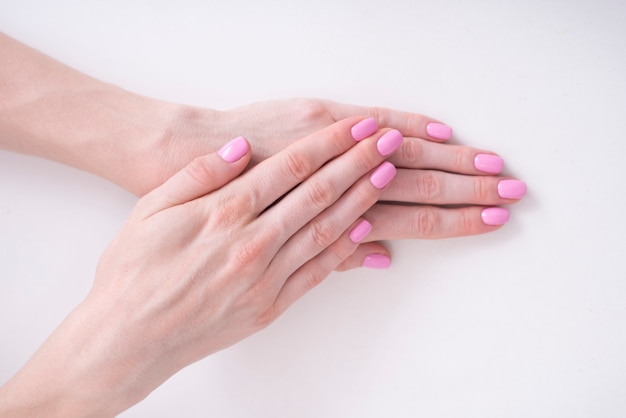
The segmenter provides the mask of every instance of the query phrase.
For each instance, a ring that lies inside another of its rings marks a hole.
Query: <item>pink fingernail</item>
[[[358,243],[362,241],[371,231],[373,227],[367,220],[363,220],[357,224],[350,233],[349,236],[353,243]]]
[[[244,138],[240,136],[232,140],[225,145],[218,151],[218,155],[225,161],[229,163],[235,162],[242,158],[249,150],[249,146],[247,142]]]
[[[483,172],[493,174],[497,174],[501,172],[503,167],[503,160],[499,156],[488,154],[476,154],[474,161],[474,165],[477,170]]]
[[[503,208],[495,207],[490,207],[492,208],[487,208],[482,211],[481,216],[483,223],[490,226],[497,226],[505,224],[509,219],[509,211]]]
[[[373,118],[369,118],[361,121],[355,124],[351,129],[351,133],[354,140],[358,142],[368,137],[373,134],[378,130],[378,126],[377,121]]]
[[[385,160],[370,176],[370,181],[377,189],[381,189],[388,185],[390,181],[394,178],[396,174],[396,169],[394,165],[386,161]]]
[[[402,143],[404,139],[403,135],[399,131],[395,130],[391,130],[382,135],[379,139],[377,143],[377,148],[380,154],[385,157],[391,154],[396,150],[397,150]]]
[[[382,254],[370,254],[366,256],[362,265],[364,267],[375,269],[386,269],[390,267],[391,263],[390,258]]]
[[[497,187],[498,194],[501,198],[512,199],[520,199],[525,196],[527,190],[526,185],[524,182],[517,180],[500,180]]]
[[[440,123],[432,122],[426,126],[427,134],[432,137],[438,139],[443,140],[447,140],[451,138],[452,133],[452,129],[449,127]]]

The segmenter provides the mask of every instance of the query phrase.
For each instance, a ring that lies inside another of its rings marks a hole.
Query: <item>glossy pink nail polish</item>
[[[483,172],[491,174],[497,174],[501,172],[503,167],[503,160],[499,156],[488,154],[476,154],[474,161],[474,165],[477,170]]]
[[[396,169],[394,165],[386,161],[385,160],[370,176],[370,180],[374,187],[381,189],[388,185],[390,181],[394,178],[396,174]]]
[[[231,163],[235,162],[242,158],[249,150],[249,146],[247,142],[244,138],[240,136],[232,140],[225,145],[218,151],[218,155],[225,161]]]
[[[452,134],[452,129],[449,127],[440,123],[432,122],[426,126],[427,134],[433,138],[443,140],[447,140],[451,138]]]
[[[500,180],[497,187],[498,194],[501,198],[512,199],[520,199],[525,196],[527,190],[526,185],[524,182],[517,180]]]
[[[373,227],[367,220],[361,220],[352,230],[349,235],[350,238],[353,243],[358,243],[362,241],[371,231]]]
[[[506,209],[498,207],[493,207],[489,208],[486,208],[482,211],[481,216],[483,223],[490,226],[497,226],[505,224],[509,219],[509,211]]]
[[[399,148],[402,143],[404,139],[403,135],[399,131],[395,130],[391,130],[382,135],[377,142],[377,148],[380,154],[385,157],[391,154]]]
[[[390,258],[382,254],[370,254],[366,256],[362,265],[364,267],[375,269],[386,269],[390,267],[391,263]]]
[[[351,129],[351,133],[354,140],[358,142],[368,137],[373,134],[378,130],[378,126],[377,121],[373,118],[369,118],[361,121],[355,124]]]

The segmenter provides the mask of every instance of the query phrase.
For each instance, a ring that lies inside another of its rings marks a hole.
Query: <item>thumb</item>
[[[251,156],[250,146],[245,138],[237,137],[222,147],[218,152],[198,157],[164,183],[146,195],[138,202],[136,209],[142,218],[146,218],[164,209],[185,203],[194,200],[220,188],[241,174],[248,164]]]

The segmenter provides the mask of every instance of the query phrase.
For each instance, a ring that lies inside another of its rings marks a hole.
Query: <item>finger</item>
[[[407,169],[399,169],[396,176],[390,185],[384,192],[381,200],[424,204],[431,205],[457,205],[462,204],[485,205],[499,205],[515,203],[526,194],[526,186],[524,182],[513,179],[488,176],[471,176],[455,174],[439,171]]]
[[[238,137],[229,142],[216,153],[198,157],[164,183],[143,197],[135,208],[143,217],[147,217],[166,208],[185,203],[205,195],[223,186],[241,173],[249,162],[251,154],[248,142],[242,137]]]
[[[363,267],[375,269],[384,269],[389,267],[391,263],[391,258],[387,249],[381,244],[374,242],[360,244],[356,251],[340,263],[335,269],[337,271],[345,271]]]
[[[301,228],[318,215],[332,205],[363,176],[371,170],[380,165],[377,170],[372,173],[372,178],[362,179],[361,184],[367,183],[368,192],[361,192],[365,197],[380,196],[379,190],[386,186],[396,172],[395,167],[389,163],[380,166],[383,159],[400,145],[403,140],[401,133],[396,130],[383,130],[366,139],[343,155],[330,162],[283,198],[280,203],[271,208],[258,219],[265,224],[280,228],[286,241]],[[367,207],[354,215],[347,220],[350,222],[363,213]],[[365,198],[361,197],[358,201],[362,202]]]
[[[370,174],[363,177],[353,186],[334,204],[317,216],[291,237],[277,253],[270,266],[270,270],[275,277],[288,277],[301,266],[335,242],[338,238],[349,226],[378,200],[382,192],[380,184],[374,185],[377,174],[382,173],[386,176],[385,181],[388,185],[395,173],[395,168],[390,163],[386,162]],[[369,231],[366,227],[370,224],[365,220],[360,229],[355,231],[350,237],[354,242],[360,242]]]
[[[353,231],[362,221],[362,220],[353,224],[351,229],[345,232],[331,245],[322,252],[303,265],[296,271],[285,281],[277,295],[274,305],[275,312],[279,314],[283,312],[297,300],[310,290],[320,284],[335,268],[352,255],[359,245],[351,237]]]
[[[439,121],[423,115],[378,107],[367,107],[342,104],[328,101],[327,106],[336,121],[355,115],[365,115],[375,118],[380,127],[387,127],[399,130],[406,137],[412,137],[423,138],[432,141],[441,142],[450,139],[452,135],[452,129]]]
[[[367,129],[358,133],[366,137],[375,133],[377,129],[375,122],[369,123],[361,117],[357,117],[338,122],[299,141],[294,142],[284,150],[262,162],[252,169],[241,182],[239,190],[257,190],[253,200],[253,216],[258,215],[282,196],[312,175],[321,167],[329,161],[342,154],[352,147],[357,143],[352,134],[352,128],[364,125],[358,123],[363,121]]]
[[[374,241],[404,239],[435,239],[474,235],[495,231],[507,222],[509,218],[509,210],[498,207],[478,207],[444,208],[429,206],[405,206],[378,204],[367,211],[364,215],[373,225],[372,233],[368,236],[367,241]]]
[[[503,167],[503,160],[495,154],[488,151],[483,151],[475,148],[457,145],[433,143],[419,138],[406,138],[400,149],[389,158],[393,164],[400,168],[412,168],[433,169],[462,174],[478,175],[497,174],[501,172]]]

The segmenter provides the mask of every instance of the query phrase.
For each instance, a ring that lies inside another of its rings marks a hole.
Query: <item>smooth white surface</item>
[[[512,221],[496,234],[435,242],[407,241],[390,243],[395,261],[389,272],[358,271],[333,275],[267,330],[180,372],[123,417],[622,417],[626,415],[626,267],[624,263],[626,152],[626,3],[619,1],[411,1],[365,1],[275,2],[121,1],[108,2],[0,0],[0,30],[85,72],[137,92],[167,100],[224,108],[267,99],[316,95],[340,101],[393,107],[430,114],[455,128],[455,142],[493,150],[504,156],[507,174],[524,178],[530,188],[527,198],[512,209]],[[14,373],[89,289],[96,261],[136,200],[131,195],[98,178],[57,164],[0,151],[0,383]]]

